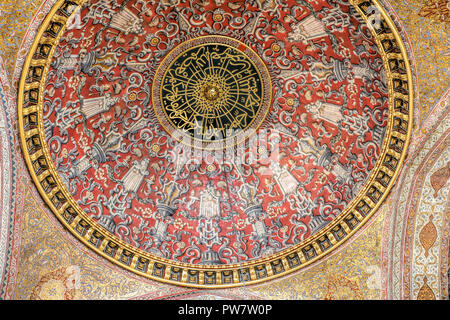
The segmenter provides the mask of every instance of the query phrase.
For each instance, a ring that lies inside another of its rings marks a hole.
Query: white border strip
[[[7,250],[9,243],[8,235],[10,224],[10,219],[12,214],[11,210],[12,178],[12,166],[10,133],[8,127],[8,120],[6,112],[9,108],[8,103],[8,92],[5,91],[5,86],[9,86],[8,80],[5,67],[2,59],[0,56],[0,289],[3,282],[5,273],[5,266],[7,258]]]

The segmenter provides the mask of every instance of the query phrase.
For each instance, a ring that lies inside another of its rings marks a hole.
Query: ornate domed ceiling
[[[404,47],[394,25],[376,1],[284,1],[282,5],[275,1],[88,1],[58,1],[40,29],[24,67],[19,94],[19,122],[24,154],[35,184],[50,208],[66,227],[90,248],[123,267],[150,278],[171,283],[199,287],[224,287],[264,281],[301,268],[326,255],[348,238],[371,217],[391,188],[405,154],[411,128],[412,107],[411,74]]]

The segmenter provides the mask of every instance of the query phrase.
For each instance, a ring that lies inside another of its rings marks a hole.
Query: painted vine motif
[[[67,188],[82,209],[102,226],[130,245],[164,258],[192,264],[218,265],[244,262],[267,256],[302,242],[336,218],[361,189],[378,159],[388,119],[388,95],[383,62],[373,37],[364,21],[351,5],[344,1],[245,1],[232,3],[227,1],[125,1],[93,0],[86,3],[74,16],[55,51],[45,86],[43,119],[47,143],[57,170]],[[153,110],[151,92],[153,78],[159,65],[169,51],[187,40],[210,35],[230,37],[243,42],[259,55],[271,74],[273,104],[254,138],[231,150],[192,150],[172,139],[160,124]]]

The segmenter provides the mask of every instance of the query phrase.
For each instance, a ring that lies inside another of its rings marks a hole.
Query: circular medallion
[[[412,104],[411,75],[405,49],[393,23],[376,0],[328,1],[209,1],[202,4],[189,1],[123,2],[96,0],[59,0],[40,28],[25,64],[19,88],[18,105],[19,126],[25,160],[38,190],[62,224],[91,249],[115,263],[140,275],[165,282],[196,287],[227,287],[261,282],[285,275],[323,258],[348,239],[371,218],[392,187],[406,153],[412,122]]]
[[[160,122],[170,135],[185,144],[208,149],[220,149],[240,143],[251,136],[257,129],[265,118],[270,106],[271,92],[270,76],[267,68],[255,52],[243,43],[228,37],[214,36],[205,36],[184,42],[174,48],[165,58],[158,69],[153,82],[153,106]]]

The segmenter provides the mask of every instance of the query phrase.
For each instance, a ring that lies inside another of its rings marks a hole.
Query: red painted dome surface
[[[176,1],[144,2],[132,1],[91,1],[76,14],[55,52],[47,78],[44,96],[44,127],[51,156],[62,180],[80,207],[94,220],[123,241],[150,253],[178,262],[215,265],[245,262],[281,251],[305,240],[336,218],[359,192],[373,169],[379,156],[388,118],[388,93],[382,60],[371,32],[352,6],[345,1],[283,1],[283,6],[275,1]],[[224,134],[201,144],[190,144],[189,136],[198,127],[203,138],[209,131]],[[229,128],[239,131],[239,140],[229,134],[233,143],[223,138]]]

